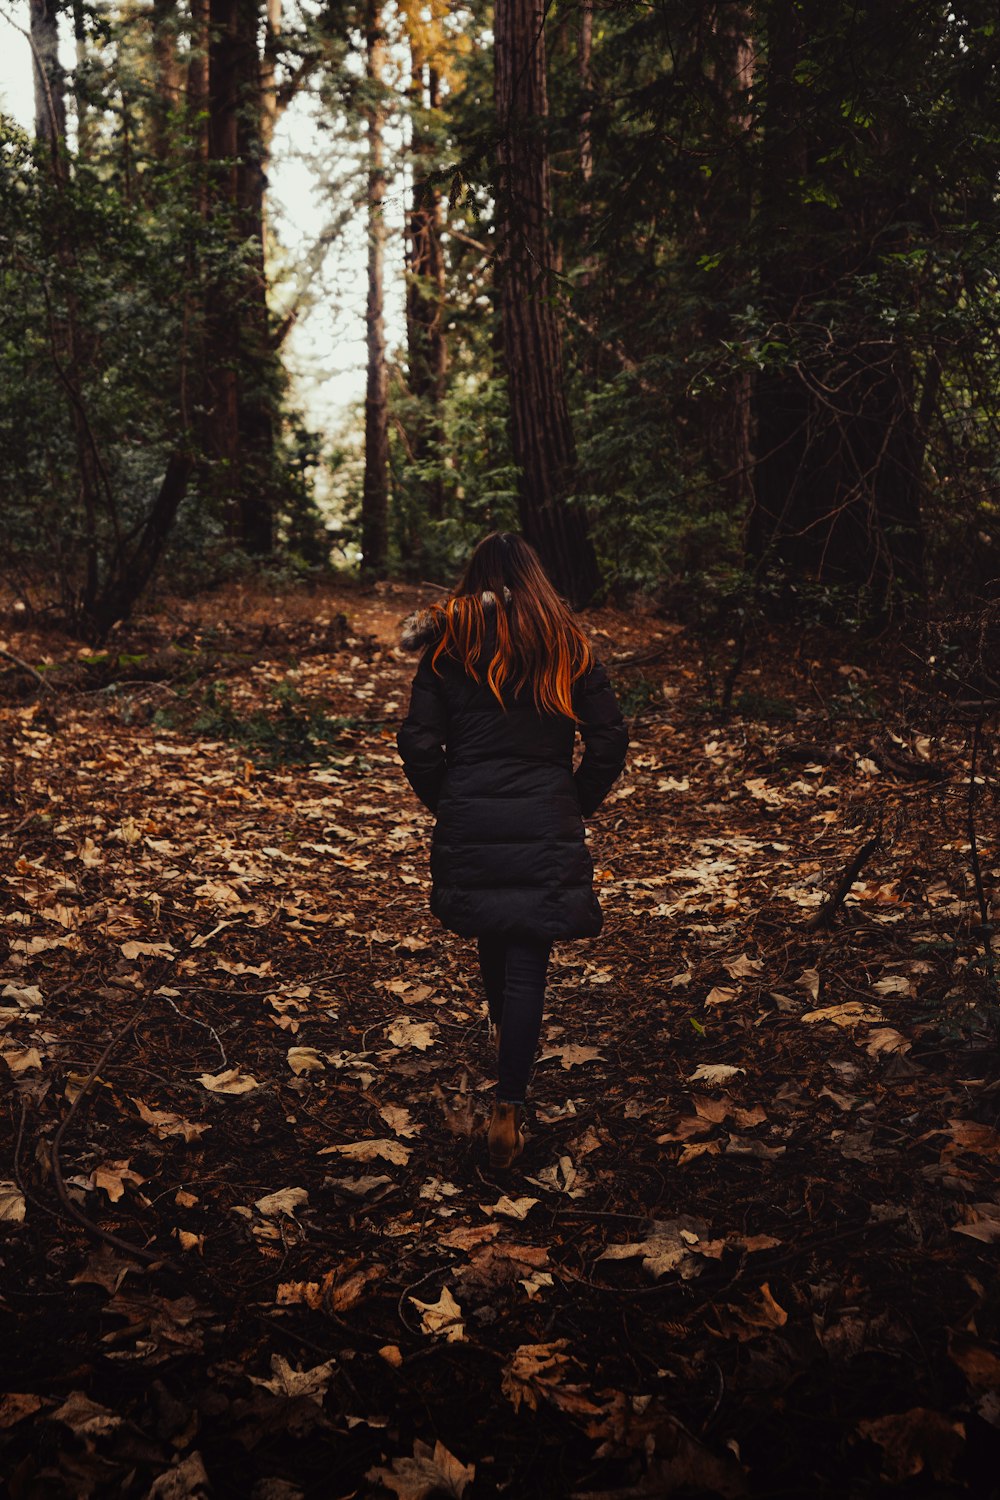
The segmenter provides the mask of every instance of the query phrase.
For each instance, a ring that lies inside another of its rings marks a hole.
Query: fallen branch
[[[22,671],[30,675],[47,691],[53,691],[51,685],[37,670],[5,648],[0,647],[0,656],[9,661]]]
[[[880,845],[881,835],[876,834],[865,842],[857,852],[845,870],[837,886],[817,911],[804,925],[806,931],[816,931],[828,927],[837,911],[843,903],[868,861]]]

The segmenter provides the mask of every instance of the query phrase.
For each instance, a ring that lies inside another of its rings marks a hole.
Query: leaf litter
[[[525,1156],[509,1174],[490,1174],[483,1137],[496,1070],[471,945],[444,936],[426,911],[428,820],[403,782],[392,743],[414,662],[393,647],[399,620],[420,596],[390,584],[369,595],[286,596],[205,620],[191,601],[122,629],[137,652],[174,637],[196,654],[221,639],[233,713],[255,714],[280,686],[340,717],[340,739],[308,763],[265,763],[194,728],[201,684],[174,679],[169,713],[156,681],[93,696],[69,663],[58,696],[0,698],[0,729],[14,750],[16,799],[0,823],[0,1057],[11,1095],[0,1206],[6,1394],[0,1401],[0,1462],[26,1495],[303,1495],[327,1484],[332,1454],[343,1493],[521,1495],[771,1491],[857,1494],[915,1479],[976,1495],[1000,1462],[1000,1331],[992,1288],[1000,1245],[998,1082],[965,850],[967,775],[961,731],[924,726],[904,669],[881,681],[886,713],[945,773],[931,785],[894,777],[864,717],[823,717],[843,681],[837,663],[772,641],[775,692],[796,692],[797,722],[706,722],[694,642],[656,619],[601,609],[586,616],[605,659],[656,648],[668,662],[670,718],[654,706],[635,720],[627,775],[589,831],[607,922],[600,944],[556,944]],[[895,833],[824,931],[808,927],[859,843],[862,788],[873,786]],[[19,641],[18,655],[59,658],[59,640]],[[57,1194],[52,1145],[61,1125],[57,1164],[74,1216]]]

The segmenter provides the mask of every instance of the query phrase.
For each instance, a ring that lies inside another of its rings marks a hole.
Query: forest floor
[[[197,601],[167,600],[95,650],[7,619],[0,645],[42,675],[0,658],[0,1036],[8,1106],[0,1117],[0,1469],[11,1497],[458,1497],[823,1496],[1000,1494],[1000,1098],[995,991],[970,869],[969,733],[959,713],[943,713],[904,646],[776,633],[758,640],[736,681],[732,714],[713,708],[699,641],[657,615],[604,609],[584,616],[631,718],[628,770],[588,829],[607,923],[600,939],[556,945],[526,1151],[509,1173],[490,1173],[483,1134],[496,1072],[471,943],[444,933],[427,911],[429,820],[404,781],[393,742],[416,661],[396,647],[400,620],[429,590],[343,587],[279,595],[233,587]],[[996,780],[973,783],[987,884],[997,890]],[[858,851],[878,840],[828,924],[814,922]]]

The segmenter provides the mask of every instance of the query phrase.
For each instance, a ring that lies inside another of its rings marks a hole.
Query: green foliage
[[[228,687],[222,682],[214,682],[204,691],[202,708],[193,725],[194,732],[206,738],[224,740],[240,745],[251,758],[269,767],[287,764],[327,764],[344,751],[339,742],[342,733],[357,721],[349,717],[328,715],[320,703],[304,701],[295,686],[286,679],[271,691],[277,708],[271,712],[259,709],[241,716],[234,707]]]

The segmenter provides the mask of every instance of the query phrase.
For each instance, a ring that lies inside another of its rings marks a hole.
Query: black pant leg
[[[490,1019],[495,1026],[500,1024],[504,1009],[506,954],[506,940],[501,936],[486,933],[478,938],[480,972],[487,1000]]]
[[[497,1097],[502,1100],[517,1101],[524,1100],[536,1055],[541,1026],[547,968],[552,946],[551,942],[529,939],[512,939],[507,943],[503,1019]]]

